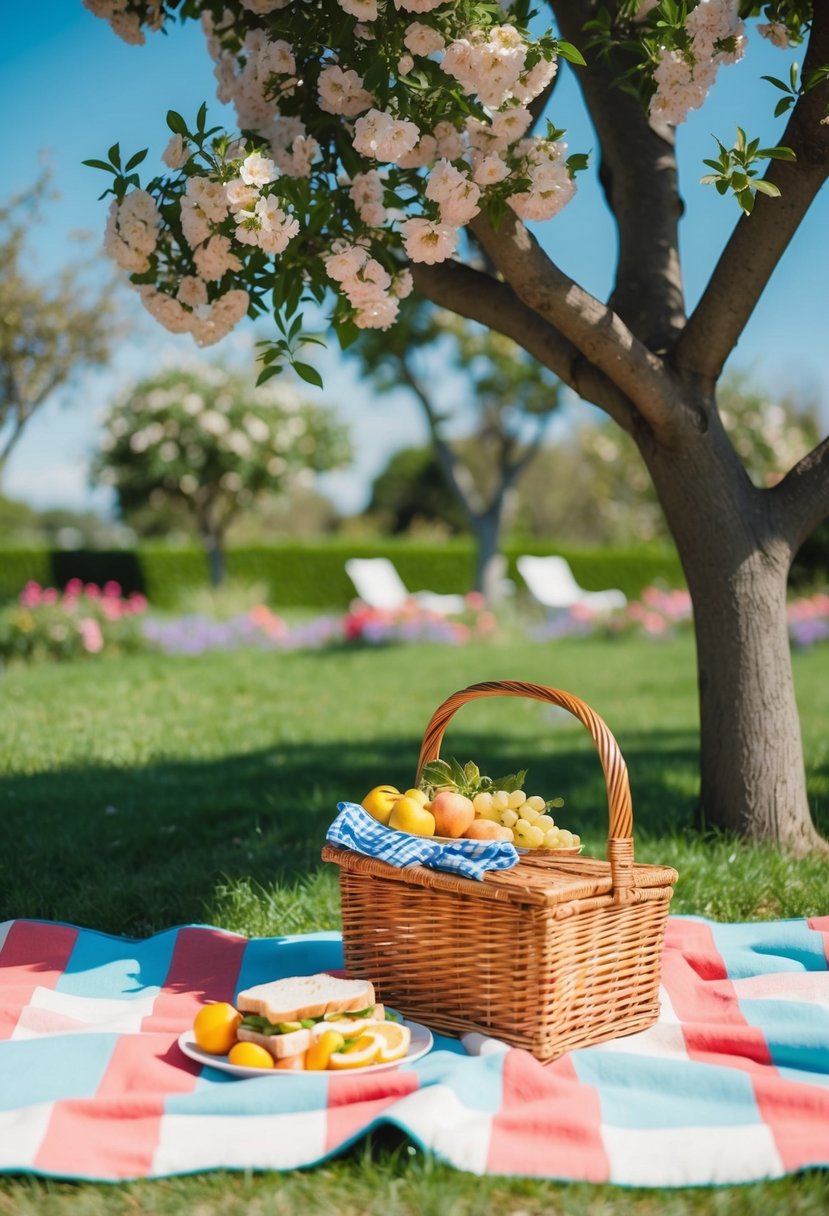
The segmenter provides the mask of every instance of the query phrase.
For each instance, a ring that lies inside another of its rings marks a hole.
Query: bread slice
[[[375,1005],[374,986],[367,980],[347,980],[321,973],[315,975],[278,980],[252,987],[238,993],[235,1005],[240,1012],[257,1014],[274,1023],[321,1017],[330,1012],[358,1011]]]

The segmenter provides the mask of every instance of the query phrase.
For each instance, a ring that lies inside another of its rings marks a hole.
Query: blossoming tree
[[[42,219],[48,195],[50,174],[47,169],[25,192],[0,205],[0,474],[34,412],[71,385],[82,372],[105,365],[122,330],[111,281],[96,289],[86,282],[80,258],[57,275],[38,277],[33,271],[32,233]]]
[[[122,513],[141,505],[180,505],[192,518],[208,557],[212,584],[217,585],[224,575],[223,544],[227,528],[240,511],[251,508],[262,494],[278,492],[295,478],[346,463],[350,454],[345,432],[326,409],[304,402],[288,385],[255,387],[245,378],[216,366],[204,365],[188,370],[175,369],[144,380],[115,402],[105,418],[101,449],[93,470],[93,477],[114,487]]]
[[[787,574],[794,552],[829,509],[829,441],[820,444],[771,489],[751,484],[716,408],[718,379],[775,267],[826,178],[829,161],[829,4],[793,0],[549,0],[552,32],[531,32],[528,0],[502,5],[454,0],[84,0],[130,42],[175,16],[201,19],[223,102],[235,104],[239,133],[210,129],[204,106],[192,122],[171,111],[165,174],[140,183],[141,152],[123,160],[117,144],[99,164],[113,176],[106,244],[163,325],[215,342],[243,316],[272,311],[277,334],[268,359],[286,357],[311,376],[300,360],[303,299],[333,300],[332,325],[344,344],[361,328],[392,326],[402,298],[411,290],[511,337],[635,437],[681,555],[694,604],[701,712],[701,799],[706,822],[801,852],[821,845],[809,811],[785,619]],[[678,233],[682,209],[675,163],[676,132],[690,108],[701,106],[716,76],[743,55],[750,36],[803,45],[801,68],[769,84],[769,102],[782,120],[779,146],[764,148],[740,126],[735,145],[721,144],[703,181],[737,202],[741,212],[702,297],[690,313],[685,304]],[[550,221],[573,199],[584,156],[568,155],[561,128],[543,120],[561,59],[571,61],[595,130],[602,182],[618,231],[618,265],[609,300],[601,301],[566,276],[527,225]]]

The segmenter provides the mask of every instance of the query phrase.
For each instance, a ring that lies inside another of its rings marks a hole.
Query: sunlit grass
[[[309,653],[234,653],[175,660],[149,656],[9,671],[0,683],[0,920],[18,915],[56,919],[136,936],[185,922],[211,923],[252,937],[339,927],[338,876],[319,861],[326,826],[341,798],[359,799],[375,783],[411,784],[422,736],[432,712],[447,695],[479,679],[525,679],[574,691],[601,712],[618,739],[630,769],[637,859],[675,865],[681,874],[672,909],[730,921],[827,913],[829,897],[825,860],[790,861],[769,850],[696,830],[697,716],[692,646],[688,637],[671,642],[579,640],[542,646],[520,641]],[[468,1176],[438,1163],[387,1131],[314,1170],[277,1175],[215,1174],[117,1186],[71,1185],[24,1179],[0,1179],[0,1213],[4,1216],[96,1216],[100,1213],[290,1214],[345,1213],[456,1216],[496,1213],[556,1216],[688,1216],[695,1214],[822,1216],[829,1207],[826,1174],[816,1173],[775,1183],[692,1191],[636,1191]],[[449,726],[444,753],[477,761],[493,774],[528,766],[531,791],[566,798],[558,820],[583,834],[590,852],[603,854],[608,815],[602,775],[589,738],[580,725],[536,702],[494,699],[465,706]],[[794,657],[812,804],[824,832],[829,831],[829,654],[829,648]]]

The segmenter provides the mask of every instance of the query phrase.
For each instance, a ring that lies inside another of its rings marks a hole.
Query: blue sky
[[[0,106],[5,142],[0,197],[25,188],[36,176],[41,152],[48,152],[61,194],[43,225],[31,234],[35,273],[45,276],[79,251],[71,233],[81,229],[94,234],[89,249],[99,248],[107,203],[97,201],[104,176],[80,165],[84,158],[99,156],[117,139],[128,153],[149,145],[152,172],[168,137],[164,114],[171,107],[191,117],[204,99],[213,118],[222,117],[201,32],[194,24],[149,37],[145,47],[128,47],[76,0],[41,0],[36,4],[6,6],[0,50]],[[87,489],[85,468],[98,437],[96,417],[116,390],[165,361],[199,358],[189,336],[173,337],[136,312],[134,328],[109,372],[84,377],[62,401],[50,403],[32,422],[9,462],[2,488],[6,494],[39,505],[108,506],[109,494]],[[780,264],[729,365],[752,374],[773,393],[792,392],[821,402],[824,419],[829,420],[829,350],[825,288],[829,249],[829,193],[824,189]],[[758,78],[764,73],[785,76],[792,55],[775,50],[752,33],[746,61],[722,70],[712,98],[679,130],[680,172],[687,211],[681,228],[688,302],[696,301],[738,215],[736,204],[697,184],[703,171],[702,158],[714,154],[713,134],[730,143],[738,122],[768,145],[778,141],[782,125],[771,118],[776,92]],[[376,401],[332,349],[324,359],[325,390],[319,396],[336,407],[350,426],[359,457],[353,470],[327,478],[325,488],[344,510],[362,507],[371,481],[397,447],[426,440],[418,409],[401,394]],[[541,231],[543,242],[564,270],[597,295],[607,294],[616,257],[612,228],[596,181],[584,174],[575,201]],[[552,117],[567,133],[571,150],[590,150],[594,143],[571,80],[561,80]],[[250,329],[213,349],[223,357],[245,359],[251,340]]]

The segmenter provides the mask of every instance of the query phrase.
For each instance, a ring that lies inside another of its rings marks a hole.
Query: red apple
[[[429,808],[435,819],[435,834],[453,838],[460,838],[475,818],[475,810],[472,801],[464,795],[450,791],[441,791],[434,796]]]

